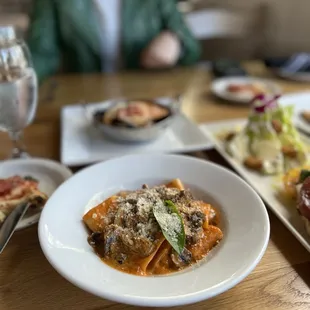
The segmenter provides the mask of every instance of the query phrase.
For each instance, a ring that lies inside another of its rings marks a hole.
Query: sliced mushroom
[[[95,232],[91,234],[88,238],[88,243],[93,247],[95,247],[99,245],[102,241],[101,237],[101,233],[99,232]]]
[[[192,255],[190,251],[185,248],[184,249],[180,256],[177,252],[173,251],[171,255],[171,259],[174,264],[177,268],[181,268],[186,266],[190,263],[192,259]]]

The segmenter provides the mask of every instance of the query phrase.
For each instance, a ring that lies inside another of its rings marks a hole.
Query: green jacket
[[[101,70],[100,51],[100,43],[94,9],[93,0],[35,0],[31,26],[28,35],[28,44],[32,55],[35,68],[40,80],[55,73],[62,67],[65,72],[97,72]],[[196,62],[200,54],[200,47],[186,26],[181,15],[178,11],[174,0],[123,0],[121,18],[121,41],[122,61],[125,68],[132,69],[139,69],[140,54],[143,48],[147,46],[150,41],[163,30],[169,30],[177,34],[182,44],[182,53],[179,60],[179,65],[188,65]]]

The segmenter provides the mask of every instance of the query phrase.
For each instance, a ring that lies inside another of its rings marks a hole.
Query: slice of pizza
[[[5,179],[0,179],[0,226],[4,222],[6,218],[16,207],[22,203],[30,202],[32,208],[39,208],[43,207],[48,198],[46,194],[42,193],[38,188],[38,181],[30,177],[13,176]]]

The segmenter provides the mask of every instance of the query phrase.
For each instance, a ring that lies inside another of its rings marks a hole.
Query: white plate
[[[211,84],[211,89],[212,93],[222,99],[227,100],[233,102],[245,104],[249,104],[252,99],[253,99],[253,95],[244,94],[235,94],[227,91],[227,87],[231,84],[243,84],[256,83],[263,86],[264,88],[268,89],[271,94],[277,95],[282,93],[280,87],[276,84],[268,80],[264,79],[255,78],[249,77],[227,77],[223,78],[217,79]]]
[[[20,159],[8,160],[0,162],[0,178],[5,178],[10,177],[15,175],[24,176],[31,176],[39,181],[39,189],[44,192],[49,198],[55,190],[59,186],[73,174],[69,169],[62,165],[56,162],[50,160],[44,159],[31,158],[29,159]],[[39,221],[41,210],[32,210],[26,213],[25,215],[18,224],[17,230],[25,228]]]
[[[310,111],[310,92],[298,92],[300,93],[296,93],[288,94],[280,98],[279,102],[283,105],[295,105],[295,109],[294,122],[298,128],[299,128],[303,131],[308,134],[310,134],[310,124],[307,123],[301,116],[301,112],[305,110],[306,110]]]
[[[69,281],[81,288],[100,297],[123,303],[142,306],[172,306],[188,304],[210,298],[231,288],[245,278],[255,267],[263,255],[269,240],[269,221],[267,212],[263,203],[259,197],[241,178],[225,169],[209,162],[185,156],[157,154],[158,155],[131,155],[107,161],[90,167],[76,174],[66,182],[52,195],[43,211],[39,224],[39,240],[45,256],[57,271]],[[222,213],[224,238],[201,265],[168,276],[144,277],[127,274],[116,270],[103,263],[93,251],[87,241],[87,232],[81,220],[86,210],[86,205],[91,197],[96,193],[104,191],[106,197],[121,190],[127,189],[131,190],[139,188],[144,182],[151,186],[161,184],[176,177],[180,178],[193,192],[198,198],[217,203]]]
[[[306,72],[288,73],[283,70],[279,69],[274,69],[276,70],[273,70],[275,74],[284,79],[285,79],[298,82],[310,82],[310,73]]]
[[[253,187],[265,201],[270,209],[274,212],[283,223],[295,236],[309,252],[310,250],[310,238],[307,234],[302,221],[295,208],[286,206],[280,202],[280,201],[277,197],[277,188],[282,185],[281,182],[281,178],[272,176],[264,176],[247,169],[243,165],[243,164],[233,158],[226,153],[223,142],[219,140],[216,136],[219,132],[241,128],[246,124],[246,119],[237,119],[226,121],[216,122],[202,125],[201,128],[214,142],[215,147],[217,150],[238,173]]]
[[[158,139],[150,143],[133,145],[134,144],[122,144],[106,139],[101,132],[92,125],[81,105],[75,105],[73,106],[67,106],[62,109],[61,118],[62,125],[61,142],[61,162],[69,166],[75,166],[88,164],[127,154],[152,153],[170,153],[189,152],[211,148],[212,144],[200,130],[197,125],[192,122],[182,114],[177,118],[172,126]],[[88,109],[97,108],[108,103],[106,102],[88,105]]]

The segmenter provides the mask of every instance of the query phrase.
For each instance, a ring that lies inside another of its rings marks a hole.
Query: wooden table
[[[175,95],[185,91],[183,111],[194,121],[201,122],[247,116],[247,108],[240,106],[233,106],[217,100],[209,94],[210,77],[207,70],[188,68],[158,73],[123,73],[112,76],[86,75],[59,76],[49,80],[41,87],[39,108],[35,122],[25,131],[25,138],[29,152],[33,155],[59,160],[60,110],[63,105],[84,101],[96,101],[116,97],[151,97]],[[310,309],[310,255],[273,214],[269,212],[271,224],[271,238],[265,255],[254,271],[241,283],[229,291],[208,301],[185,307],[189,309],[219,309],[223,310],[230,309],[246,310],[279,309],[297,310]],[[118,304],[95,297],[75,287],[64,279],[49,265],[40,248],[37,236],[37,225],[16,233],[8,246],[0,257],[0,310],[29,309],[33,310],[84,309],[92,310],[107,309],[134,309],[135,307]],[[285,92],[292,92],[310,89],[310,85],[277,80]],[[10,144],[6,135],[0,135],[0,159],[7,157],[10,150]],[[257,76],[269,76],[260,63],[249,63],[247,68]],[[197,156],[206,157],[221,164],[226,165],[222,158],[214,151],[196,153]]]

